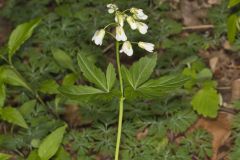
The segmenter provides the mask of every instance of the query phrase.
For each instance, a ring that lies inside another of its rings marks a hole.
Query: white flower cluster
[[[136,29],[142,34],[146,34],[148,30],[148,26],[144,23],[140,21],[142,20],[142,21],[147,19],[148,17],[143,11],[142,9],[134,8],[129,9],[122,12],[118,10],[118,7],[114,4],[109,4],[107,5],[108,11],[108,13],[112,14],[115,13],[115,22],[117,23],[112,23],[108,25],[103,29],[97,30],[94,35],[92,39],[92,41],[94,41],[96,45],[102,45],[103,39],[106,33],[105,29],[112,24],[116,25],[116,32],[115,39],[118,41],[123,41],[123,43],[122,47],[120,51],[122,54],[122,52],[128,55],[128,56],[132,56],[133,52],[132,45],[130,41],[127,41],[127,37],[123,28],[124,27],[124,23],[126,20],[132,30],[136,30]],[[145,42],[137,42],[137,43],[139,47],[144,49],[149,52],[153,52],[154,48],[154,44]],[[133,15],[128,15],[124,12],[129,11]]]

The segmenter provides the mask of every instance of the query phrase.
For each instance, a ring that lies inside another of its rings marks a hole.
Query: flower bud
[[[111,14],[118,10],[118,7],[114,4],[107,4],[108,12],[109,13]]]
[[[124,25],[125,16],[122,14],[118,12],[117,11],[115,18],[115,22],[119,24],[119,25],[123,27]]]

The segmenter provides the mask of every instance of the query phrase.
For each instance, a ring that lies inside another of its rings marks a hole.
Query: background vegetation
[[[59,91],[59,86],[77,84],[88,84],[77,65],[77,54],[85,55],[90,62],[106,70],[108,62],[114,63],[114,42],[110,39],[106,39],[102,48],[93,45],[91,39],[96,29],[110,22],[112,18],[107,12],[106,5],[113,1],[105,0],[7,0],[0,3],[0,10],[0,41],[2,45],[0,49],[1,63],[0,77],[1,81],[0,100],[1,104],[0,159],[35,160],[40,159],[39,155],[44,160],[51,158],[55,160],[66,160],[70,159],[85,160],[91,159],[104,160],[113,159],[116,138],[118,110],[116,106],[118,102],[116,98],[97,99],[86,102],[86,99],[73,100],[65,97]],[[219,57],[226,56],[220,64],[225,64],[227,58],[235,61],[239,60],[239,40],[236,35],[237,27],[232,29],[229,23],[236,24],[237,18],[232,22],[227,18],[235,14],[235,9],[228,8],[228,0],[216,1],[212,0],[170,0],[119,0],[113,2],[122,8],[129,8],[133,6],[144,9],[149,18],[147,22],[150,27],[148,36],[143,37],[145,41],[154,42],[158,56],[157,65],[152,77],[181,73],[191,79],[182,88],[156,99],[140,98],[137,102],[134,97],[126,102],[123,127],[123,138],[121,146],[121,159],[127,160],[202,160],[219,157],[237,160],[240,154],[239,147],[240,143],[239,134],[239,117],[238,113],[239,103],[234,103],[230,116],[232,125],[224,123],[228,120],[229,114],[216,118],[219,109],[218,98],[211,98],[217,94],[216,88],[228,87],[240,76],[239,68],[231,72],[225,68],[220,69],[219,65],[213,69],[209,60],[215,56]],[[16,26],[26,22],[39,23],[32,35],[11,58],[12,64],[8,59],[8,54],[7,44],[10,33]],[[216,136],[213,132],[224,133],[219,130],[208,131],[212,128],[210,121],[217,121],[220,127],[226,128],[228,135],[225,141],[218,146],[211,146]],[[142,50],[136,49],[134,56],[129,58],[125,54],[121,55],[121,62],[128,66],[147,53]],[[229,104],[233,103],[230,92],[219,90],[225,103]],[[127,36],[137,40],[142,38],[140,34],[131,33]],[[53,150],[44,150],[51,140],[53,144]],[[14,73],[6,65],[9,61]],[[205,103],[199,103],[200,99],[193,97],[201,97]],[[214,118],[210,120],[202,117],[202,115]],[[226,31],[235,30],[234,34]],[[211,127],[206,127],[205,120]],[[229,45],[227,38],[233,43]],[[59,57],[67,55],[63,60]],[[41,17],[41,22],[37,18]],[[230,77],[224,73],[229,73]]]

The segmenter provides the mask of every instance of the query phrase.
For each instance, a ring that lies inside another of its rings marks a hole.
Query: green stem
[[[119,154],[121,139],[122,128],[123,114],[123,107],[124,99],[125,99],[124,97],[123,82],[121,70],[120,61],[119,47],[119,43],[120,42],[116,41],[116,56],[118,72],[120,85],[121,96],[119,102],[119,112],[118,127],[117,138],[115,154],[115,160],[118,160],[119,158]]]

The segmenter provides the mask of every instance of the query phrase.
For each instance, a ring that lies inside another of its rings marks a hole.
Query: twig
[[[114,43],[112,43],[106,47],[103,51],[103,53],[105,53],[114,46]]]
[[[183,30],[205,30],[214,28],[214,25],[195,25],[197,26],[193,26],[183,27]]]

